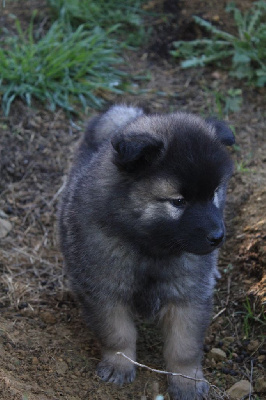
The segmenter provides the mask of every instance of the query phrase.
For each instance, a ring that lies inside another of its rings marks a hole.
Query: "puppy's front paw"
[[[209,386],[207,382],[197,381],[190,381],[184,379],[173,382],[170,383],[168,388],[168,392],[170,396],[171,400],[200,400],[207,399],[207,395],[209,390]]]
[[[97,374],[102,380],[106,382],[110,382],[114,383],[118,385],[121,385],[125,383],[130,383],[134,381],[136,374],[136,370],[134,366],[135,365],[124,366],[126,365],[118,365],[111,363],[107,361],[101,361],[98,365],[96,370]]]

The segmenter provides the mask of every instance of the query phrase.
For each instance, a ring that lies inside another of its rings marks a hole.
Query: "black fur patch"
[[[170,175],[174,174],[181,184],[181,193],[187,201],[201,201],[210,200],[213,196],[215,191],[225,178],[226,181],[232,172],[232,162],[227,152],[223,147],[218,140],[198,131],[189,129],[188,131],[177,132],[169,144],[161,167]]]
[[[146,166],[151,164],[159,153],[163,145],[161,141],[154,138],[150,135],[145,133],[132,133],[128,135],[120,135],[113,138],[111,142],[116,152],[114,159],[114,162],[117,166],[122,168],[129,172],[137,171]]]
[[[210,118],[206,119],[206,122],[214,127],[217,135],[222,144],[229,146],[233,145],[235,142],[235,138],[233,132],[225,121],[222,121],[215,118]]]

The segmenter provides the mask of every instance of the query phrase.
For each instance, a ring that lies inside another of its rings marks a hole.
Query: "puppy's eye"
[[[179,207],[177,208],[181,207],[180,208],[185,206],[186,204],[186,200],[183,198],[179,198],[175,199],[171,199],[170,202],[174,207]]]

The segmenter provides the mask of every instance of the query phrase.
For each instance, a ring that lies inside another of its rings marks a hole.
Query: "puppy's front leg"
[[[166,362],[167,371],[179,373],[197,379],[204,379],[201,366],[202,350],[205,332],[209,322],[209,317],[211,306],[211,300],[208,304],[202,305],[193,304],[169,305],[163,310],[161,319],[163,327],[164,341],[165,339],[164,350],[164,355]],[[169,376],[169,386],[168,390],[170,395],[173,400],[198,400],[203,399],[207,394],[209,385],[205,382],[187,379],[179,376]]]
[[[136,355],[136,330],[130,314],[126,307],[121,305],[117,305],[108,310],[108,313],[99,310],[96,332],[101,340],[102,346],[102,361],[98,364],[97,371],[98,376],[105,381],[112,382],[121,385],[121,384],[134,381],[135,375],[135,366],[122,356],[115,353],[122,352],[129,357],[134,360]],[[94,321],[98,317],[94,317]]]

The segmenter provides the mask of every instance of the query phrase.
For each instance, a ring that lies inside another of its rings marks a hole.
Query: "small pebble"
[[[249,352],[253,352],[253,351],[257,350],[260,344],[261,343],[257,340],[253,340],[255,341],[250,341],[250,342],[247,347],[247,349]]]
[[[32,359],[32,363],[33,365],[37,365],[39,362],[38,358],[37,357],[33,357]]]
[[[231,399],[238,400],[245,396],[249,395],[250,392],[252,392],[252,388],[250,388],[250,382],[246,380],[241,380],[233,385],[230,389],[227,390],[227,392]]]
[[[266,393],[266,381],[264,377],[261,377],[257,379],[255,384],[255,388],[257,392],[262,393]]]
[[[225,360],[227,358],[226,353],[222,350],[218,348],[212,348],[208,355],[208,357],[212,359],[217,362]]]
[[[266,356],[265,355],[262,355],[258,356],[258,361],[259,363],[263,363],[266,359]]]
[[[60,375],[64,375],[68,369],[68,364],[64,361],[58,361],[56,364],[56,372]]]

